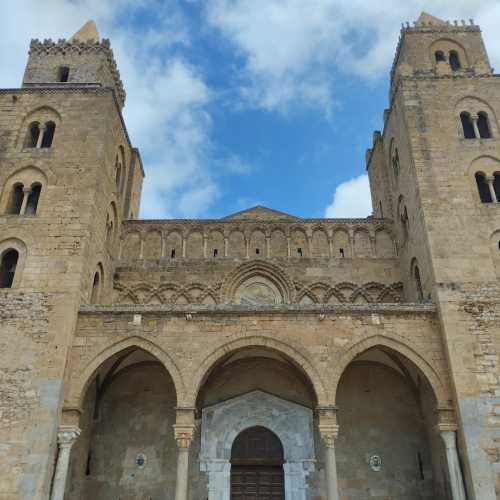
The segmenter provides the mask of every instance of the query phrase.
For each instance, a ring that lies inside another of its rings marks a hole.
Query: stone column
[[[39,128],[39,135],[37,141],[36,147],[37,149],[41,148],[43,138],[46,128],[46,126],[44,125],[40,125]]]
[[[495,203],[499,201],[496,196],[496,193],[494,187],[494,183],[495,177],[491,175],[485,177],[485,179],[488,185],[491,197],[493,202],[495,202]]]
[[[174,426],[174,432],[177,445],[177,464],[176,485],[175,500],[188,500],[189,469],[189,450],[193,437],[195,428],[194,421],[194,408],[184,408],[178,407],[176,410],[176,423]]]
[[[473,126],[476,138],[480,139],[480,134],[478,124],[478,115],[475,115],[470,118],[472,118]]]
[[[77,426],[69,425],[67,426],[61,426],[58,435],[58,453],[54,478],[52,489],[51,500],[64,500],[66,482],[69,466],[71,449],[81,432],[81,431]]]
[[[338,437],[339,427],[337,424],[336,415],[337,409],[334,405],[327,407],[318,407],[319,419],[319,428],[320,434],[325,446],[325,463],[327,486],[327,500],[339,500],[338,485],[335,450],[335,441]]]
[[[32,191],[31,187],[29,188],[23,188],[23,199],[19,215],[25,215],[27,206],[27,203],[30,195]]]
[[[448,469],[453,500],[466,500],[464,484],[461,468],[460,467],[456,445],[456,430],[446,429],[448,430],[440,430],[440,434],[445,444]]]

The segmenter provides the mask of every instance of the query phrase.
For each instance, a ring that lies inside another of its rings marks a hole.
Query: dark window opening
[[[260,250],[261,249],[257,248],[255,250],[256,255],[259,255],[260,254]]]
[[[494,183],[493,183],[497,201],[500,202],[500,173],[495,173],[494,176]]]
[[[173,260],[176,256],[176,251],[177,250],[173,249],[171,251],[171,257]]]
[[[24,186],[21,184],[16,184],[13,188],[11,195],[10,201],[9,203],[8,214],[16,215],[20,214],[22,206],[24,195]]]
[[[213,252],[213,256],[214,258],[218,256],[218,249],[214,249]]]
[[[392,162],[394,173],[396,177],[399,175],[400,169],[400,163],[398,150],[396,149],[393,157]]]
[[[37,145],[40,133],[40,127],[38,122],[33,122],[29,127],[25,145],[26,148],[35,148]]]
[[[421,480],[425,480],[425,478],[423,466],[423,461],[422,456],[420,452],[417,453],[417,458],[419,469],[420,478]]]
[[[18,252],[12,249],[5,252],[1,258],[0,267],[0,288],[11,288],[13,284],[19,256]]]
[[[87,458],[85,474],[86,476],[90,476],[91,474],[91,450],[89,450]]]
[[[300,257],[304,256],[303,255],[303,253],[302,248],[297,248],[297,252]]]
[[[68,82],[69,78],[70,68],[67,66],[62,66],[59,68],[58,77],[58,81],[61,82]]]
[[[28,198],[26,208],[26,212],[25,210],[26,215],[35,215],[37,210],[38,205],[41,193],[42,186],[39,184],[33,184],[31,188],[31,192]]]
[[[343,258],[345,257],[345,253],[343,248],[340,248],[339,251],[341,257]]]
[[[94,276],[93,284],[92,287],[91,300],[91,304],[96,304],[98,301],[99,295],[100,277],[98,272],[96,272]]]
[[[44,148],[51,148],[54,137],[56,126],[54,122],[50,121],[45,124],[45,129],[42,140],[41,147]]]
[[[112,242],[113,236],[113,228],[114,230],[113,222],[109,220],[109,215],[108,217],[107,227],[106,236],[106,241],[108,244]]]
[[[487,113],[481,111],[478,115],[477,125],[479,130],[480,138],[487,139],[491,138],[492,136],[488,117]]]
[[[380,218],[383,218],[384,217],[383,212],[383,208],[381,200],[379,203]]]
[[[500,252],[500,240],[498,243],[498,248]]]
[[[449,56],[449,61],[451,68],[453,71],[457,71],[461,69],[461,65],[459,56],[457,52],[455,51],[450,51]]]
[[[120,188],[122,172],[121,165],[118,163],[116,167],[115,180],[116,186],[118,190]]]
[[[465,112],[464,112],[460,114],[460,117],[463,129],[464,138],[467,139],[475,139],[476,135],[472,119],[469,113]]]
[[[436,62],[445,62],[446,60],[445,55],[443,51],[436,51],[435,54],[435,58]]]
[[[414,275],[416,287],[417,295],[419,301],[423,301],[423,297],[424,297],[421,279],[420,273],[418,265],[415,265],[414,271]]]
[[[480,173],[476,173],[475,176],[479,194],[481,203],[489,203],[493,202],[490,190],[488,184],[484,175]]]

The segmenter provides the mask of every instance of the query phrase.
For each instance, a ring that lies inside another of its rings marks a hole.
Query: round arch
[[[284,356],[290,360],[297,368],[301,369],[311,384],[319,406],[328,404],[328,399],[325,381],[321,377],[318,372],[309,359],[295,349],[280,341],[268,337],[260,336],[251,336],[232,341],[222,345],[216,349],[203,360],[192,378],[193,381],[186,394],[187,406],[195,407],[200,390],[215,366],[226,356],[246,348],[261,348],[268,349]]]
[[[332,398],[335,402],[341,377],[348,366],[358,356],[371,348],[380,347],[386,347],[405,357],[413,363],[424,375],[432,388],[437,401],[438,406],[446,406],[450,397],[448,388],[445,388],[435,369],[413,348],[407,345],[406,341],[383,336],[379,335],[375,335],[352,345],[337,358],[332,385]]]
[[[85,368],[80,371],[75,382],[70,384],[69,393],[65,399],[65,408],[81,408],[86,392],[96,373],[103,363],[116,354],[130,347],[137,347],[147,352],[157,358],[168,372],[172,379],[175,389],[178,404],[183,401],[185,393],[185,385],[181,374],[177,366],[170,356],[162,349],[148,340],[138,337],[131,337],[107,347],[98,354],[89,362]]]

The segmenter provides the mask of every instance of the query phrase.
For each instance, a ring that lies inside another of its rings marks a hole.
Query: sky
[[[127,93],[124,116],[133,144],[140,149],[146,172],[140,217],[148,219],[179,218],[217,218],[259,204],[301,217],[365,217],[371,214],[371,204],[364,154],[371,145],[373,131],[382,128],[383,111],[388,105],[388,78],[402,22],[416,20],[422,10],[446,20],[473,18],[481,26],[492,65],[500,68],[500,2],[496,0],[378,0],[372,3],[365,0],[43,0],[0,0],[0,88],[16,88],[21,84],[30,38],[70,38],[88,19],[95,19],[101,37],[110,39]]]

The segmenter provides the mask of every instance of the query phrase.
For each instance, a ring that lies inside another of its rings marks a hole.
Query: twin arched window
[[[462,67],[459,54],[456,50],[451,50],[448,54],[448,59],[444,51],[439,50],[435,52],[435,57],[436,63],[443,62],[449,62],[452,71],[459,71]]]
[[[42,187],[41,183],[35,182],[28,189],[21,183],[17,183],[13,185],[7,209],[7,214],[14,215],[35,215],[37,211],[39,201],[41,193]]]
[[[485,203],[500,202],[500,173],[498,172],[492,176],[488,176],[481,172],[475,174],[476,182],[481,203]]]
[[[33,122],[29,125],[27,134],[25,142],[25,148],[50,148],[52,145],[55,133],[56,125],[54,121],[49,121],[42,125],[38,122]]]
[[[481,110],[476,117],[467,112],[462,112],[460,115],[464,138],[467,139],[474,139],[479,138],[484,139],[488,139],[492,137],[491,129],[488,114]]]
[[[0,288],[12,288],[14,281],[17,266],[19,258],[19,254],[17,250],[13,249],[7,249],[0,257]]]

